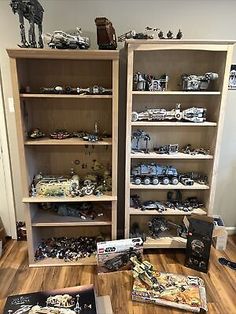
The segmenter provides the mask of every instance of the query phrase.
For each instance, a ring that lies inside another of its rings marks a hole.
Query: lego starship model
[[[168,110],[162,108],[160,109],[148,109],[142,112],[132,112],[132,122],[147,120],[148,121],[156,121],[173,120],[182,121],[180,120],[188,121],[196,123],[201,123],[205,121],[206,121],[206,114],[207,110],[206,108],[198,107],[194,107],[183,110],[181,110],[181,104],[176,104],[176,108],[168,111]]]

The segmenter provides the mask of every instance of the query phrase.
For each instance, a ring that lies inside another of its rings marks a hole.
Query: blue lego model
[[[131,169],[131,180],[134,184],[138,185],[142,184],[147,185],[151,184],[156,185],[160,183],[164,185],[172,184],[176,186],[179,182],[178,176],[178,172],[176,168],[172,166],[163,166],[155,163],[145,164],[141,163]]]

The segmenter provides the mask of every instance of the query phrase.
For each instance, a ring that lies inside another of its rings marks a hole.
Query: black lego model
[[[185,264],[188,267],[196,270],[201,271],[206,273],[208,270],[208,266],[209,262],[211,245],[212,239],[213,228],[214,228],[213,218],[196,215],[192,215],[189,219],[189,227],[187,239],[186,253],[186,257]]]
[[[107,260],[103,265],[111,271],[116,271],[127,264],[130,260],[130,258],[136,256],[139,260],[141,257],[141,253],[136,251],[131,247],[130,249],[125,251],[121,254],[111,259]]]

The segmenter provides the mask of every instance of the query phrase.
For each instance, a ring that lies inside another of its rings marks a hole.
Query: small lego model
[[[142,211],[149,210],[156,210],[158,212],[162,213],[162,212],[167,210],[165,206],[162,202],[158,201],[154,201],[148,200],[150,201],[146,201],[142,203],[141,208]]]
[[[18,47],[25,48],[37,48],[36,38],[35,33],[35,24],[38,25],[38,34],[39,32],[38,44],[39,48],[43,48],[42,32],[42,28],[43,14],[44,10],[42,6],[39,2],[38,0],[11,0],[10,5],[14,14],[18,13],[20,25],[21,43],[23,44]],[[29,32],[29,42],[27,41],[25,33],[24,19],[28,20],[30,25]]]
[[[55,48],[60,49],[78,49],[76,48],[83,49],[88,49],[90,46],[90,41],[88,37],[83,37],[82,34],[81,28],[76,27],[76,32],[72,33],[67,33],[63,31],[54,31],[53,34],[47,34],[48,37],[50,37],[50,41],[48,44],[49,47],[53,49]]]
[[[149,153],[148,145],[150,140],[150,135],[142,130],[138,129],[138,130],[133,132],[131,138],[131,143],[134,143],[136,140],[136,145],[133,147],[132,148],[131,152],[134,153],[138,152]],[[140,148],[140,142],[142,139],[145,143],[145,148],[143,149]]]
[[[45,137],[45,134],[39,129],[37,128],[29,132],[29,137],[32,139],[36,139],[40,138]]]
[[[131,248],[127,250],[122,252],[123,253],[119,255],[114,257],[114,258],[107,260],[104,264],[105,267],[111,271],[117,271],[128,263],[131,257],[136,256],[139,260],[141,257],[141,256],[140,252],[136,252],[131,246]]]
[[[167,223],[166,219],[162,217],[156,218],[158,217],[154,217],[148,222],[148,226],[150,235],[154,238],[158,238],[162,232],[167,231],[169,229]]]
[[[138,72],[134,74],[133,83],[134,81],[134,90],[139,91],[163,91],[167,90],[168,79],[169,79],[167,75],[165,74],[161,75],[159,78],[156,76],[145,74],[140,73],[142,72]]]
[[[193,149],[191,144],[188,144],[182,148],[181,151],[186,154],[195,155],[201,154],[204,155],[208,155],[210,153],[209,149],[202,148],[202,147]]]
[[[110,21],[105,17],[98,17],[95,19],[95,23],[97,28],[97,43],[99,47],[99,49],[106,50],[115,50],[117,47],[116,35],[115,30],[113,26],[111,21]]]
[[[171,221],[167,220],[163,217],[154,217],[148,222],[148,226],[151,237],[155,238],[159,238],[160,234],[168,230],[170,230],[171,227],[176,229],[177,236],[181,237],[186,239],[188,231],[185,225],[181,224],[182,225],[174,223]]]
[[[176,154],[178,153],[179,145],[177,144],[168,144],[166,145],[165,145],[154,147],[154,152],[156,152],[158,154],[167,154],[171,155],[172,154]]]
[[[187,74],[183,74],[181,78],[182,80],[182,89],[185,91],[198,91],[205,90],[208,88],[211,81],[218,79],[218,73],[208,72],[203,75],[199,75],[191,74],[192,75]]]
[[[135,257],[131,257],[130,259],[134,265],[133,270],[132,270],[134,278],[138,278],[143,282],[149,286],[149,288],[154,290],[160,292],[160,293],[164,291],[164,286],[159,283],[157,278],[153,276],[153,265],[147,261],[141,262]]]
[[[123,34],[118,37],[118,42],[122,42],[127,39],[154,39],[154,34],[149,34],[150,30],[151,31],[155,32],[159,30],[158,28],[154,28],[146,27],[144,33],[138,33],[134,30],[131,30]]]
[[[129,237],[132,238],[141,238],[144,243],[146,240],[146,234],[143,232],[142,232],[138,223],[133,223],[130,229],[130,232]]]
[[[65,261],[76,261],[82,258],[88,257],[92,255],[96,254],[96,247],[98,238],[92,237],[87,237],[71,238],[63,237],[57,238],[53,237],[42,241],[38,246],[35,253],[35,260],[41,260],[47,258],[57,258],[62,259]]]
[[[52,133],[50,133],[50,137],[54,139],[61,140],[68,138],[72,137],[71,136],[71,132],[70,134],[67,130],[58,130],[60,129],[56,130]]]
[[[54,87],[43,87],[40,89],[41,93],[52,94],[61,94],[65,93],[65,89],[61,86],[56,86]]]
[[[230,75],[229,76],[228,89],[236,89],[236,67],[233,63],[233,65],[231,65]]]
[[[140,195],[139,197],[136,193],[135,195],[130,195],[130,207],[131,207],[136,209],[141,208],[141,204],[142,204],[140,200]]]
[[[132,112],[132,122],[145,120],[150,121],[157,121],[172,120],[176,120],[178,121],[183,120],[192,122],[197,123],[201,123],[205,121],[206,121],[206,115],[207,109],[205,108],[198,107],[194,107],[187,109],[181,111],[181,104],[176,104],[176,108],[169,111],[165,109],[148,109],[145,111],[139,113],[137,112]]]
[[[103,86],[94,85],[94,86],[86,88],[76,87],[67,86],[65,87],[60,86],[50,87],[43,87],[40,89],[41,93],[58,94],[71,94],[90,95],[111,95],[112,93],[112,89],[101,87]]]
[[[207,175],[201,173],[195,172],[191,172],[184,174],[195,182],[199,183],[200,184],[204,185],[208,184],[208,179]]]
[[[188,176],[183,174],[182,173],[179,177],[180,182],[184,185],[186,186],[190,186],[194,185],[194,180],[192,179]]]
[[[151,184],[156,185],[160,182],[161,184],[166,185],[170,184],[177,185],[179,182],[178,176],[178,172],[176,168],[171,166],[165,166],[159,165],[155,163],[152,163],[148,164],[140,164],[136,166],[134,166],[131,170],[131,180],[134,184],[139,185],[142,183],[146,185],[147,185]]]
[[[173,32],[169,30],[167,34],[166,33],[166,37],[164,37],[164,35],[163,31],[160,30],[158,34],[159,39],[174,39]],[[175,38],[176,39],[181,39],[183,36],[183,34],[180,29],[179,30]]]

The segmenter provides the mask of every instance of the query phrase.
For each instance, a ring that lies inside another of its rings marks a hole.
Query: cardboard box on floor
[[[227,242],[228,234],[222,218],[218,215],[214,215],[210,217],[214,219],[220,219],[222,222],[222,226],[220,225],[215,225],[214,223],[213,236],[212,234],[213,242],[213,246],[218,250],[225,250],[227,245]],[[205,216],[202,216],[194,214],[190,216],[193,217],[197,217],[200,219],[204,220],[208,220],[209,218]],[[186,216],[185,216],[183,221],[184,221],[185,226],[187,227],[189,226],[189,222]]]
[[[213,238],[213,243],[214,247],[218,250],[225,250],[227,245],[227,242],[228,234],[225,227],[223,219],[218,215],[214,215],[212,216],[215,222],[217,220],[221,222],[221,225],[215,224],[214,223]]]

